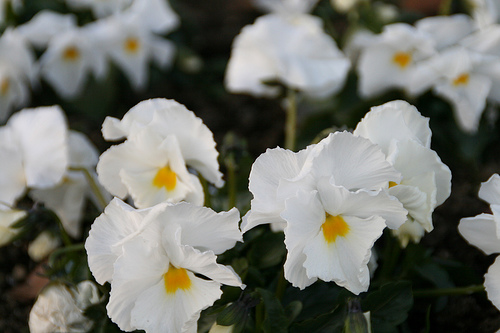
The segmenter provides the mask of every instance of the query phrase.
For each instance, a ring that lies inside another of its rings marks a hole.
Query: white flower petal
[[[320,180],[317,186],[322,204],[328,214],[335,216],[338,215],[355,216],[365,219],[374,216],[379,216],[383,218],[389,228],[396,229],[400,227],[406,220],[407,211],[403,207],[403,205],[395,198],[388,195],[385,191],[373,192],[362,190],[352,192],[341,186],[337,186]]]
[[[494,253],[500,253],[500,243],[497,234],[497,227],[492,215],[488,214],[481,214],[474,217],[465,218],[461,218],[458,228],[461,235],[471,244],[477,247],[488,255]]]
[[[20,145],[19,148],[23,155],[23,163],[27,186],[31,187],[44,188],[53,186],[61,180],[68,166],[68,131],[65,116],[62,110],[59,106],[54,106],[50,107],[42,107],[30,109],[25,109],[13,115],[6,125],[12,128]]]
[[[121,253],[121,250],[116,251],[115,245],[123,241],[132,235],[138,233],[147,221],[143,221],[145,217],[151,210],[136,210],[119,199],[115,198],[111,202],[105,209],[103,213],[97,218],[93,224],[88,237],[85,243],[85,248],[87,252],[89,267],[97,282],[103,284],[107,281],[111,281],[113,276],[113,264]]]
[[[347,132],[337,132],[332,134],[318,144],[323,146],[321,152],[314,158],[312,172],[316,180],[325,177],[333,177],[333,181],[335,185],[343,186],[350,190],[356,190],[362,188],[375,190],[386,186],[388,181],[400,182],[400,174],[386,161],[385,156],[378,146],[372,144],[369,140],[355,136]]]
[[[346,236],[339,237],[332,243],[327,243],[322,232],[318,233],[314,239],[304,247],[304,252],[307,257],[304,263],[305,268],[309,277],[313,276],[326,281],[333,281],[337,284],[347,289],[356,295],[368,289],[369,273],[366,265],[370,259],[371,249],[376,239],[380,237],[385,226],[385,222],[382,218],[374,216],[366,219],[362,219],[352,216],[344,216],[344,221],[349,225],[349,230]]]
[[[485,280],[484,284],[488,298],[493,304],[498,309],[500,309],[500,260],[497,256],[494,263],[489,267],[488,272],[484,275]]]
[[[490,204],[500,204],[500,177],[498,174],[494,174],[485,182],[481,183],[481,185],[478,196],[482,199]]]
[[[423,117],[415,107],[407,102],[402,100],[395,100],[376,107],[372,107],[362,120],[358,123],[353,134],[363,137],[380,146],[380,147],[386,155],[392,140],[397,140],[399,141],[412,139],[429,148],[432,134],[429,125],[429,118]]]

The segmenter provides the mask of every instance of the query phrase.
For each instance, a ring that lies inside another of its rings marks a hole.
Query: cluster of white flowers
[[[477,247],[487,255],[500,253],[500,175],[494,174],[485,182],[481,184],[478,196],[489,204],[492,214],[481,214],[474,217],[470,217],[461,219],[458,228],[461,235],[471,244]],[[485,277],[484,285],[489,299],[500,310],[500,257],[497,257],[495,261],[490,267]]]
[[[113,61],[125,74],[134,89],[144,89],[148,81],[149,65],[151,61],[164,68],[172,62],[175,50],[173,43],[161,37],[160,34],[167,34],[178,26],[180,20],[165,0],[99,1],[95,0],[79,1],[67,0],[68,5],[77,8],[89,8],[98,19],[83,26],[78,26],[75,14],[62,14],[47,10],[40,11],[27,23],[14,27],[9,27],[0,37],[0,120],[5,119],[11,110],[26,104],[29,98],[30,85],[35,86],[40,77],[50,84],[60,96],[67,99],[75,97],[83,91],[90,73],[97,79],[104,79],[108,72],[109,60]],[[33,49],[46,49],[37,61]]]
[[[301,91],[310,96],[325,97],[339,91],[343,87],[350,65],[350,61],[338,48],[335,41],[323,31],[323,24],[320,18],[308,14],[318,0],[275,0],[273,1],[256,1],[257,5],[270,13],[260,17],[251,25],[244,27],[239,35],[235,38],[230,59],[226,69],[225,83],[228,91],[236,93],[249,93],[256,96],[275,97],[281,92],[279,87],[267,84],[275,82],[280,83],[289,88]]]
[[[432,227],[431,215],[435,206],[441,203],[449,196],[451,184],[451,173],[430,148],[430,132],[427,119],[421,116],[415,108],[402,101],[395,101],[372,109],[360,123],[353,134],[346,132],[337,132],[297,153],[279,148],[268,150],[256,160],[251,170],[249,188],[254,197],[251,203],[251,210],[243,217],[242,232],[262,224],[270,224],[274,230],[283,230],[285,234],[285,243],[288,253],[284,268],[285,278],[298,288],[305,288],[318,279],[332,281],[356,294],[367,290],[369,285],[368,265],[373,244],[381,235],[386,226],[397,231],[405,246],[409,238],[418,241],[422,235],[418,231],[416,236],[412,229],[431,231]]]
[[[103,214],[94,222],[85,246],[87,251],[89,266],[98,283],[111,282],[111,293],[107,309],[109,317],[123,330],[143,329],[149,332],[195,332],[200,312],[214,303],[221,295],[221,284],[243,287],[240,278],[231,268],[217,263],[216,256],[233,247],[237,241],[243,241],[238,225],[240,219],[238,210],[234,208],[228,212],[217,213],[209,208],[203,207],[204,193],[198,177],[189,171],[197,172],[206,179],[220,187],[223,183],[217,160],[218,155],[212,133],[194,114],[176,101],[163,99],[145,100],[134,107],[120,120],[109,117],[105,120],[102,130],[104,137],[109,140],[127,139],[103,153],[97,165],[98,179],[113,195],[123,198],[130,197],[137,209],[116,198],[107,206]]]
[[[374,35],[364,31],[357,33],[351,40],[350,48],[359,52],[357,67],[359,78],[359,92],[362,97],[372,97],[393,88],[401,89],[411,96],[417,96],[430,89],[437,95],[448,101],[454,110],[458,124],[462,130],[471,133],[476,132],[487,101],[496,104],[500,103],[500,55],[498,51],[500,25],[493,23],[482,26],[471,17],[463,14],[448,16],[439,16],[424,18],[411,25],[404,23],[387,24],[380,35]]]

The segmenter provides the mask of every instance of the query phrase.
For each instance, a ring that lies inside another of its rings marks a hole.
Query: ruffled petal
[[[500,243],[497,234],[497,227],[492,215],[488,214],[481,214],[474,217],[465,218],[461,218],[458,228],[461,235],[471,244],[477,247],[488,255],[495,253],[500,253]]]

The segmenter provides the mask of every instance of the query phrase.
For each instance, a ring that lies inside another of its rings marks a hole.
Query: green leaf
[[[362,302],[362,308],[364,312],[370,311],[371,314],[372,328],[374,332],[391,332],[395,331],[396,326],[400,324],[406,320],[409,311],[413,305],[413,298],[412,294],[411,283],[407,281],[399,281],[401,282],[388,283],[381,286],[380,289],[369,294]]]
[[[305,332],[312,333],[341,333],[344,326],[344,318],[345,314],[340,307],[336,307],[335,309],[329,312],[310,319],[305,320],[299,323],[294,324],[290,326],[290,333],[301,333]]]
[[[249,252],[249,259],[252,264],[258,268],[261,269],[267,268],[278,265],[281,265],[286,254],[286,249],[284,243],[284,233],[279,233],[269,232],[255,240],[253,246]]]
[[[256,292],[260,294],[264,305],[265,313],[262,330],[266,333],[287,333],[288,331],[289,321],[286,315],[281,303],[275,295],[271,292],[265,289],[257,288]]]

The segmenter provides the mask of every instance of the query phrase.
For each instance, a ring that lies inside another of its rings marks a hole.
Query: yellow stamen
[[[130,37],[126,39],[123,46],[126,52],[129,53],[133,54],[137,52],[139,50],[140,44],[138,39],[133,37]]]
[[[75,61],[80,57],[80,53],[78,49],[77,48],[73,46],[68,46],[64,51],[62,55],[63,59],[67,61]]]
[[[169,270],[163,275],[166,292],[170,294],[175,292],[180,289],[185,291],[191,287],[191,281],[187,273],[186,269],[182,268],[177,268],[169,264]]]
[[[465,73],[462,73],[453,80],[453,85],[455,86],[466,85],[469,81],[469,74]]]
[[[4,78],[0,83],[0,95],[4,96],[7,95],[8,92],[10,87],[10,80],[8,78]]]
[[[410,64],[412,60],[412,56],[410,53],[406,52],[396,52],[393,56],[392,61],[402,69],[404,69]]]
[[[349,233],[349,227],[341,215],[332,216],[326,212],[326,217],[325,221],[321,226],[325,240],[329,243],[333,243],[338,236],[343,237]]]
[[[391,181],[389,181],[389,182],[389,188],[399,185],[395,182]]]
[[[160,169],[159,169],[153,180],[153,185],[159,188],[164,187],[167,191],[171,191],[175,189],[177,180],[177,176],[175,172],[172,171],[168,165]]]

